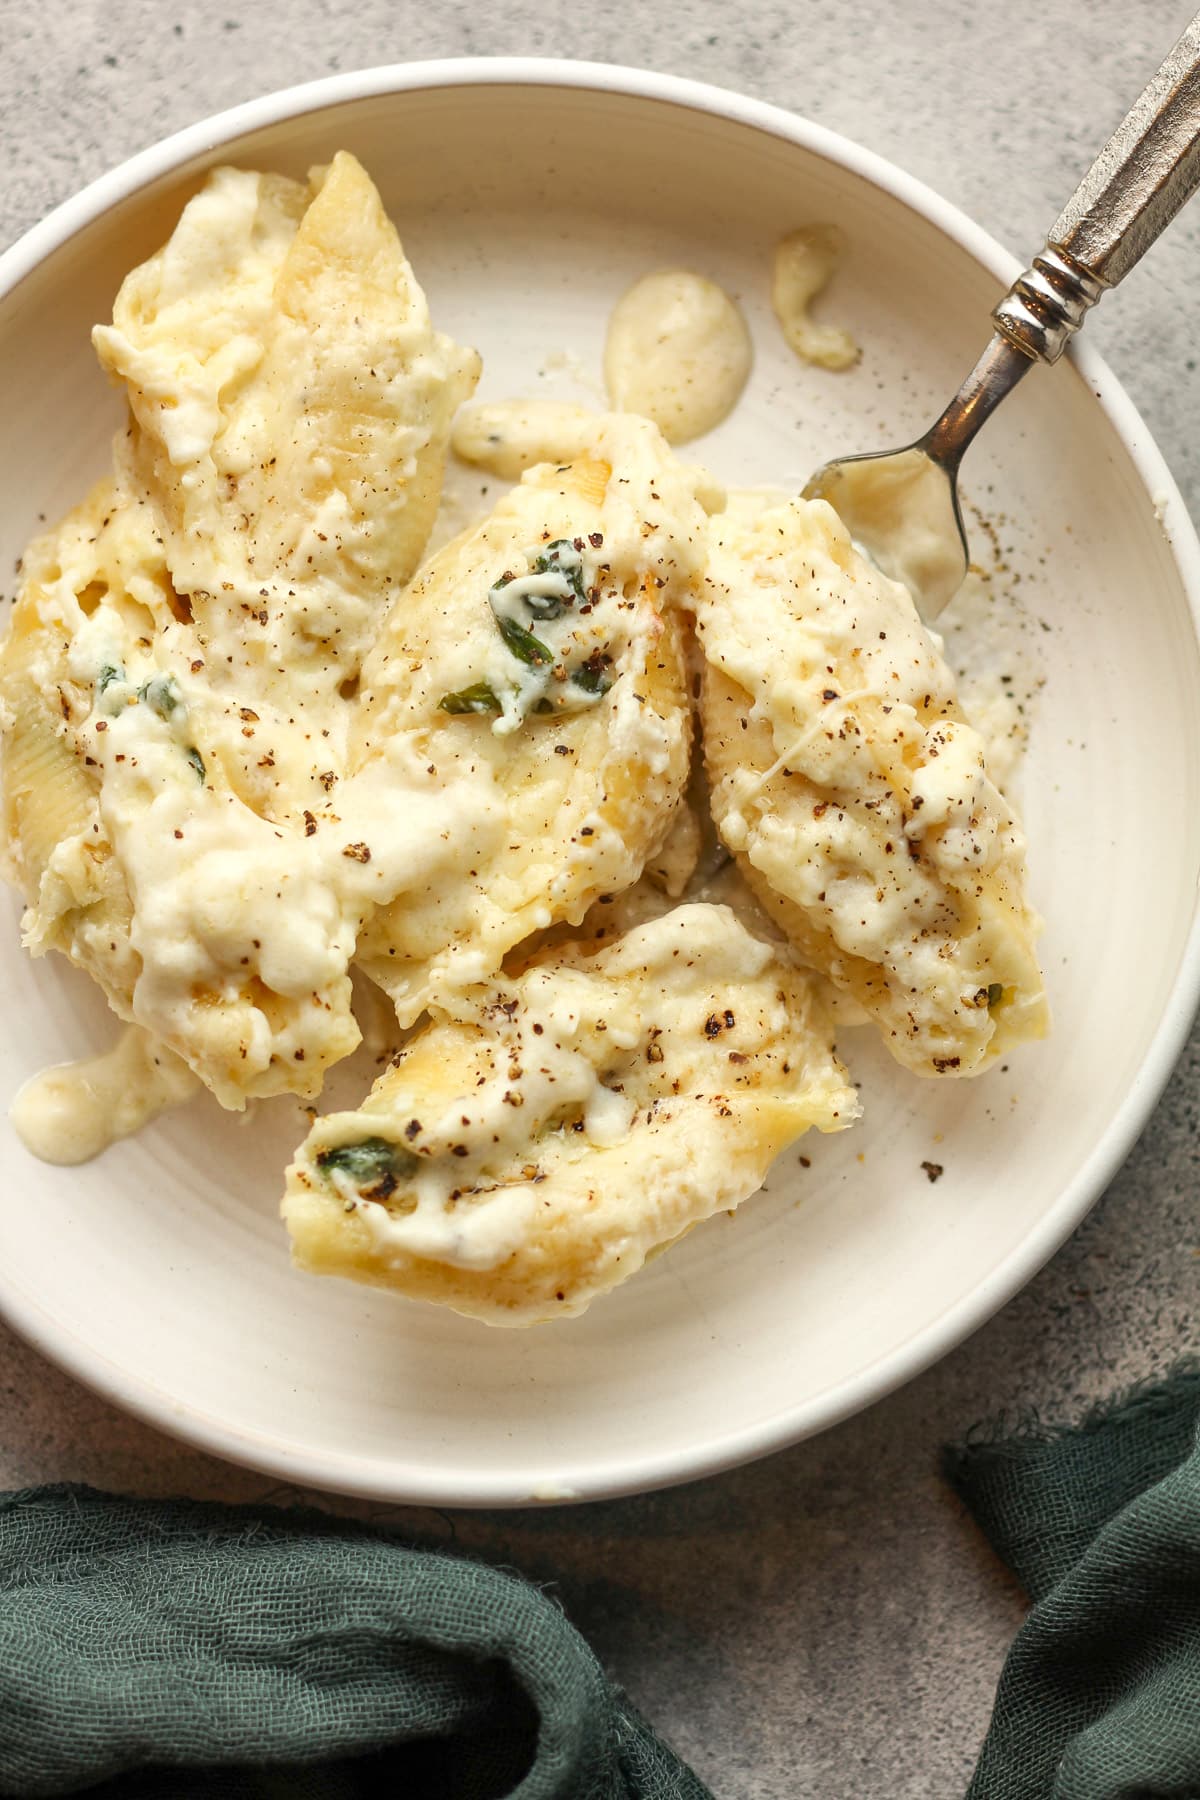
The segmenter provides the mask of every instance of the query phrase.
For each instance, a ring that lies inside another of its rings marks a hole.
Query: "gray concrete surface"
[[[982,1415],[1032,1404],[1060,1416],[1196,1346],[1200,1247],[1195,1192],[1200,1033],[1194,1037],[1146,1133],[1101,1204],[1044,1273],[969,1343],[898,1395],[817,1440],[721,1478],[644,1499],[535,1514],[385,1514],[508,1563],[553,1586],[615,1674],[723,1800],[913,1800],[962,1792],[987,1718],[995,1679],[1023,1604],[936,1475],[937,1446]],[[423,56],[519,53],[611,60],[691,74],[787,105],[870,146],[937,187],[1018,252],[1032,251],[1093,150],[1192,13],[1187,0],[1014,0],[989,11],[965,0],[832,4],[803,0],[728,8],[706,0],[604,0],[594,7],[516,0],[506,6],[282,0],[256,7],[239,0],[52,0],[40,7],[0,0],[0,245],[106,167],[170,130],[254,94],[340,69]],[[0,1329],[0,1486],[70,1478],[138,1492],[249,1498],[280,1491],[124,1419]],[[1195,510],[1200,501],[1197,354],[1200,207],[1192,208],[1088,327],[1144,413]]]

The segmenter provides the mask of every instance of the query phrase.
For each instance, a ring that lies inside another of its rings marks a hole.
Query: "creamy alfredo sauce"
[[[574,403],[542,399],[468,403],[458,411],[450,442],[457,457],[507,480],[516,481],[528,469],[545,462],[568,462],[586,450],[594,436],[597,415]]]
[[[29,1152],[47,1163],[68,1166],[86,1162],[122,1138],[131,1135],[165,1109],[191,1095],[201,1084],[181,1060],[139,1027],[125,1027],[112,1049],[100,1056],[48,1068],[23,1084],[9,1112],[18,1135]]]
[[[781,240],[775,251],[772,284],[772,303],[789,346],[802,360],[832,370],[843,370],[856,364],[862,352],[852,336],[843,329],[818,323],[810,317],[809,306],[828,284],[844,251],[844,238],[836,226],[815,224],[795,231]]]
[[[670,444],[683,444],[715,428],[730,413],[746,385],[752,362],[752,346],[743,316],[731,298],[713,282],[688,270],[670,270],[647,275],[634,284],[618,302],[610,318],[604,358],[605,381],[611,403],[616,410],[637,412],[653,420]]]
[[[574,403],[533,399],[516,399],[503,401],[472,403],[460,409],[451,439],[456,458],[504,480],[517,481],[529,470],[544,463],[565,464],[594,450],[604,423],[604,416]],[[675,463],[707,514],[723,511],[729,499],[725,488],[704,465],[679,462]],[[462,518],[459,527],[477,522],[477,515]],[[442,543],[456,533],[447,531]]]
[[[821,479],[821,496],[833,506],[855,542],[887,576],[902,583],[918,601],[925,620],[934,618],[960,587],[964,572],[962,542],[949,477],[925,452],[915,447],[887,456],[849,460]]]

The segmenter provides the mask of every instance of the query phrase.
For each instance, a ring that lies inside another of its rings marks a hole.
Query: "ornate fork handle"
[[[1200,14],[1190,24],[1087,172],[1048,235],[1046,249],[1019,278],[994,310],[993,321],[1006,338],[1030,358],[1055,362],[1090,307],[1126,275],[1200,185]]]

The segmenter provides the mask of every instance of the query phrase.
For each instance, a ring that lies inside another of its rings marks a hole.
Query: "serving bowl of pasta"
[[[846,142],[761,104],[668,78],[577,64],[418,64],[336,78],[243,107],[147,151],[58,210],[0,261],[6,557],[19,565],[0,662],[7,1022],[0,1053],[0,1304],[8,1321],[80,1378],[168,1431],[290,1480],[394,1500],[496,1505],[595,1497],[692,1478],[811,1434],[897,1386],[976,1327],[1050,1256],[1117,1168],[1164,1083],[1195,1007],[1200,768],[1197,545],[1169,475],[1112,376],[1085,352],[1024,386],[971,469],[979,564],[934,635],[802,483],[829,452],[917,429],[968,363],[1013,260],[930,192]]]

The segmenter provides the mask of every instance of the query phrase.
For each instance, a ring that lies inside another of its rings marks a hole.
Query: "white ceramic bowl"
[[[1145,429],[1112,377],[1088,351],[1024,383],[972,454],[967,473],[1021,582],[1010,652],[1044,676],[1023,783],[1035,899],[1042,909],[1055,1036],[979,1082],[935,1086],[904,1076],[858,1032],[842,1045],[867,1102],[866,1123],[841,1139],[803,1142],[734,1218],[719,1216],[581,1320],[512,1335],[381,1294],[292,1272],[277,1211],[281,1171],[298,1132],[295,1108],[276,1102],[244,1125],[202,1100],[77,1171],[36,1164],[0,1121],[0,1307],[15,1327],[86,1383],[168,1431],[289,1480],[395,1500],[503,1504],[615,1494],[698,1476],[812,1434],[895,1387],[957,1343],[1027,1280],[1082,1218],[1144,1125],[1181,1045],[1197,999],[1196,891],[1200,861],[1200,556],[1180,499]],[[656,265],[697,266],[738,294],[755,335],[756,367],[744,403],[700,451],[727,480],[797,484],[827,453],[901,441],[927,422],[982,345],[989,308],[1018,265],[957,211],[879,159],[786,113],[707,87],[614,68],[524,61],[419,64],[336,77],[237,109],[141,154],[63,206],[0,260],[1,563],[8,568],[39,520],[63,511],[102,467],[119,404],[96,370],[87,339],[126,270],[163,240],[205,170],[219,160],[301,173],[341,145],[357,152],[379,184],[441,324],[485,354],[484,395],[568,391],[595,380],[608,309],[630,279]],[[40,1066],[102,1045],[111,1025],[89,983],[58,958],[34,965],[17,947],[17,901],[3,896],[1,1101]],[[838,378],[800,365],[783,346],[766,299],[771,245],[800,221],[837,219],[851,242],[834,309],[866,346],[861,367]]]

